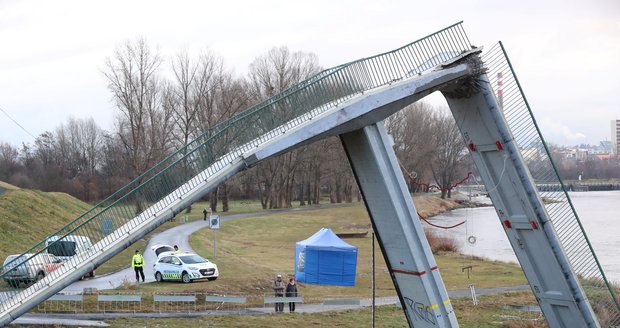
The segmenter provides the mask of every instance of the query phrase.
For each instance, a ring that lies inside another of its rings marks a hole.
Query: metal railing
[[[589,241],[561,178],[552,159],[551,154],[542,136],[501,41],[484,55],[483,59],[488,70],[487,74],[493,87],[504,115],[512,134],[537,188],[546,210],[573,269],[578,276],[581,284],[602,326],[611,326],[620,324],[620,305],[615,291],[609,283]],[[561,186],[561,188],[548,188],[555,185]]]
[[[153,312],[196,312],[197,308],[198,298],[196,293],[188,292],[155,292],[153,295]]]
[[[84,267],[88,261],[95,261],[102,252],[109,249],[121,239],[131,235],[189,191],[216,176],[235,162],[243,158],[243,154],[264,144],[288,130],[299,126],[315,116],[335,108],[339,104],[366,91],[409,77],[417,75],[471,48],[460,22],[392,51],[324,70],[235,116],[212,127],[110,196],[51,235],[55,240],[44,239],[14,259],[2,273],[0,279],[14,283],[21,267],[26,263],[37,266],[47,266],[40,275],[24,282],[38,281],[26,289],[16,292],[0,292],[0,318],[29,298],[42,293],[52,285],[62,282],[71,271]],[[38,257],[51,251],[65,255],[71,252],[74,240],[80,240],[79,252],[61,266],[42,263]]]
[[[142,292],[118,291],[108,291],[97,294],[97,311],[100,312],[142,312],[142,305],[143,297]]]

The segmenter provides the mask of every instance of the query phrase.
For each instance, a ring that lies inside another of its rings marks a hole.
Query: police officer
[[[143,283],[145,280],[145,276],[143,271],[143,267],[145,263],[144,258],[141,253],[139,249],[135,251],[135,254],[132,259],[132,267],[134,268],[136,276],[136,281],[139,282],[140,280],[140,275]]]

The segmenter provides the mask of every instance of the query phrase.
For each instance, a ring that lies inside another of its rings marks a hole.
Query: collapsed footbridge
[[[620,324],[620,307],[615,293],[607,281],[565,189],[539,190],[537,185],[562,184],[501,42],[487,51],[472,47],[462,25],[458,23],[396,50],[330,68],[294,85],[273,97],[210,129],[55,233],[59,237],[74,235],[88,236],[95,245],[25,289],[5,289],[0,294],[0,325],[7,324],[94,269],[176,215],[237,173],[271,157],[330,136],[339,136],[346,151],[410,327],[459,327],[439,270],[428,244],[382,121],[395,112],[435,91],[441,91],[446,99],[496,209],[498,216],[550,327],[608,327]],[[15,260],[15,271],[25,259],[31,263],[37,260],[36,254],[47,253],[46,241],[41,241]],[[498,95],[497,76],[503,77],[503,91]],[[1,277],[6,281],[10,272],[3,272]]]

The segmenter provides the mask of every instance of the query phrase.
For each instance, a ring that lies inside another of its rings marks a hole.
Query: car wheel
[[[206,278],[210,281],[213,281],[217,279],[217,277],[214,277],[210,278]]]
[[[45,276],[45,273],[42,271],[38,272],[38,273],[36,277],[35,282],[42,280]]]
[[[188,273],[184,271],[182,274],[182,282],[185,283],[190,283],[191,281],[190,277]]]
[[[163,280],[162,274],[160,272],[156,272],[155,274],[155,278],[157,282],[162,282]]]
[[[90,272],[89,275],[90,278],[94,278],[95,276],[95,271],[94,270]]]

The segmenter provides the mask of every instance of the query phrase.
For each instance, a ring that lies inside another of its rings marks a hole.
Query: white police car
[[[194,253],[188,252],[178,252],[166,251],[158,254],[158,261],[154,264],[153,269],[156,281],[160,282],[165,280],[176,281],[180,281],[188,283],[194,280],[204,279],[213,280],[217,279],[219,275],[217,265],[202,257]]]

